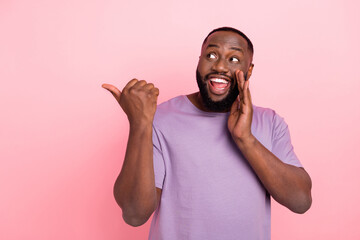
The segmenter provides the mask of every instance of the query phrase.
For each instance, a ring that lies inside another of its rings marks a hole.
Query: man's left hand
[[[228,128],[235,142],[240,141],[246,141],[252,137],[251,128],[253,110],[250,92],[249,87],[249,80],[245,81],[244,74],[240,69],[235,72],[235,78],[238,84],[239,94],[237,98],[232,105],[230,110],[230,114],[228,120]]]

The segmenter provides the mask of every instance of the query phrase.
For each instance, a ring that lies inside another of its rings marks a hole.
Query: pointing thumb
[[[108,92],[109,90],[118,102],[120,100],[121,92],[119,89],[114,86],[110,84],[102,84],[102,87],[108,90]]]

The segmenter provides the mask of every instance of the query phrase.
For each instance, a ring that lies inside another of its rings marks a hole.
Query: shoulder
[[[253,119],[260,122],[272,122],[277,114],[273,109],[262,107],[257,106],[253,105]]]
[[[253,105],[253,117],[263,121],[269,121],[275,124],[277,123],[284,122],[284,118],[281,116],[274,110],[270,108],[261,107]]]
[[[176,97],[175,97],[164,102],[158,105],[157,108],[154,118],[154,125],[158,125],[164,122],[168,122],[182,111],[185,111],[187,103],[186,102],[186,96],[181,95]]]
[[[278,114],[275,110],[268,108],[261,107],[257,106],[253,106],[253,121],[256,125],[258,127],[264,128],[269,130],[272,134],[273,135],[283,131],[288,128],[288,126],[283,117]]]
[[[272,109],[258,106],[254,105],[253,106],[254,115],[260,116],[271,117],[275,114],[275,111]]]
[[[163,117],[169,115],[170,115],[176,112],[183,111],[186,105],[186,96],[181,95],[176,97],[175,97],[168,100],[158,105],[156,110],[155,117],[156,118]]]
[[[175,97],[168,100],[162,103],[157,106],[157,113],[160,112],[160,113],[166,111],[174,109],[180,105],[183,104],[184,100],[185,100],[183,95],[181,95],[176,97]]]

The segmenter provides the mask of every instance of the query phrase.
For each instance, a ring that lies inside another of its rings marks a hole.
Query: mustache
[[[212,72],[208,74],[204,77],[205,80],[210,78],[208,77],[211,75],[216,75],[223,76],[229,78],[230,78],[231,82],[235,82],[233,83],[237,84],[237,81],[235,81],[235,76],[230,76],[230,77],[227,75],[223,73],[216,72]],[[244,75],[245,82],[247,79],[248,72],[245,72]]]
[[[216,72],[210,72],[212,73],[207,73],[209,74],[205,75],[204,79],[206,80],[209,79],[209,76],[214,75],[223,76],[230,79],[231,82],[234,82],[235,79],[234,76],[228,76],[227,74]]]

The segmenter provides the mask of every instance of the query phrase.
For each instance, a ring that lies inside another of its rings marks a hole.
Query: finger
[[[135,78],[131,80],[125,85],[125,86],[123,90],[124,91],[129,89],[137,83],[139,81]]]
[[[155,96],[159,96],[159,89],[155,87],[150,90]]]
[[[244,92],[243,90],[244,96],[244,102],[246,105],[251,104],[251,97],[249,87],[249,81],[246,81],[244,85]]]
[[[240,99],[239,94],[236,99],[233,103],[230,109],[230,114],[235,114],[237,113],[239,109]]]
[[[136,88],[142,87],[146,85],[148,83],[144,80],[140,80],[134,84],[133,87]]]
[[[244,74],[241,70],[237,70],[236,74],[237,76],[238,82],[238,86],[239,92],[242,92],[244,88],[245,79],[244,78]]]
[[[239,89],[240,102],[243,102],[244,95],[243,90],[244,92],[244,85],[245,81],[243,72],[241,70],[237,70],[236,73],[238,81],[238,91]]]
[[[113,96],[117,99],[119,99],[121,95],[121,91],[114,86],[110,84],[102,84],[102,87],[106,89],[111,92]]]
[[[250,102],[251,104],[252,102],[252,100],[250,90],[248,85],[248,98]]]
[[[143,87],[147,90],[150,90],[154,88],[154,84],[150,83],[148,83]]]
[[[236,70],[235,75],[235,77],[237,82],[239,93],[242,92],[240,80],[239,73],[240,70]]]

